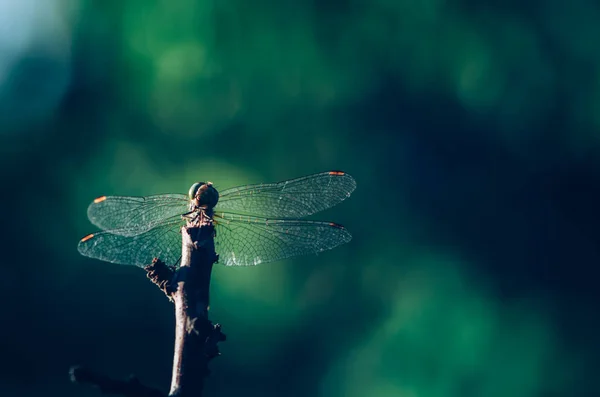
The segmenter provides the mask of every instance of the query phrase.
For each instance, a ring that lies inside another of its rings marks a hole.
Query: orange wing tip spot
[[[344,228],[342,225],[331,222],[330,221],[329,226],[341,229],[345,229]]]
[[[331,171],[330,170],[329,175],[334,176],[341,176],[345,175],[345,172],[341,171]]]
[[[84,242],[89,240],[93,238],[94,236],[94,234],[90,234],[82,238],[80,242]]]
[[[108,198],[106,196],[102,196],[97,198],[92,202],[96,203],[99,203],[104,201]]]

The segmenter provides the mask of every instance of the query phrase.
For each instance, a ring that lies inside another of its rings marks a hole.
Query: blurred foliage
[[[291,1],[131,0],[0,0],[0,160],[2,180],[3,326],[0,331],[1,395],[98,395],[68,384],[67,371],[71,364],[84,364],[114,376],[136,375],[166,389],[169,383],[174,329],[172,307],[138,268],[110,265],[78,256],[77,239],[93,230],[85,215],[89,200],[103,194],[140,195],[186,191],[195,180],[212,180],[219,189],[242,184],[276,181],[330,169],[341,169],[356,177],[359,187],[349,200],[316,218],[343,223],[355,236],[351,243],[321,255],[249,268],[214,268],[211,314],[229,337],[213,367],[207,395],[434,397],[538,397],[599,395],[594,369],[600,365],[596,282],[600,240],[597,228],[600,176],[598,153],[600,118],[600,6],[591,0],[518,2],[345,0],[295,2]]]

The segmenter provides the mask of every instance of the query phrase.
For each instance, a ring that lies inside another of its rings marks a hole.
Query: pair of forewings
[[[221,265],[254,265],[306,254],[321,252],[350,241],[351,235],[345,228],[334,223],[304,220],[299,219],[329,208],[348,198],[357,185],[350,175],[337,171],[331,171],[273,184],[248,185],[223,191],[215,208],[214,218],[216,231],[215,246]],[[144,197],[107,196],[97,199],[88,207],[88,216],[91,222],[104,231],[87,236],[80,241],[78,249],[83,255],[114,263],[142,266],[150,264],[155,257],[172,266],[179,260],[181,253],[181,228],[187,222],[181,216],[189,211],[190,198],[180,194],[164,194]]]

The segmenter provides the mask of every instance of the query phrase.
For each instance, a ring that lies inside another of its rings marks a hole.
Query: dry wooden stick
[[[161,289],[175,305],[176,327],[176,334],[171,385],[169,397],[197,397],[202,395],[204,380],[209,373],[208,364],[210,360],[219,355],[218,342],[226,340],[219,324],[213,325],[208,318],[209,294],[210,278],[213,265],[218,259],[214,246],[214,227],[211,217],[199,215],[182,228],[182,255],[180,267],[176,269],[157,259],[150,265],[146,267],[147,277]],[[158,389],[146,387],[133,377],[126,381],[114,380],[80,367],[72,367],[71,378],[74,382],[95,384],[103,393],[134,397],[165,397]]]
[[[218,257],[214,248],[214,227],[210,218],[205,218],[200,225],[188,225],[182,229],[182,258],[180,267],[175,274],[175,290],[170,294],[175,304],[176,324],[176,335],[174,357],[170,396],[184,397],[191,396],[200,396],[202,391],[205,377],[209,374],[208,362],[219,354],[217,343],[225,340],[225,336],[222,332],[219,324],[214,325],[208,320],[209,290],[210,278],[213,264],[217,261]]]

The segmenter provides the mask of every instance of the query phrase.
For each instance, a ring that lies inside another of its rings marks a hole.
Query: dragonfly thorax
[[[213,208],[217,204],[219,197],[218,191],[214,188],[212,182],[199,182],[192,185],[189,191],[189,197],[194,203],[195,207]]]

